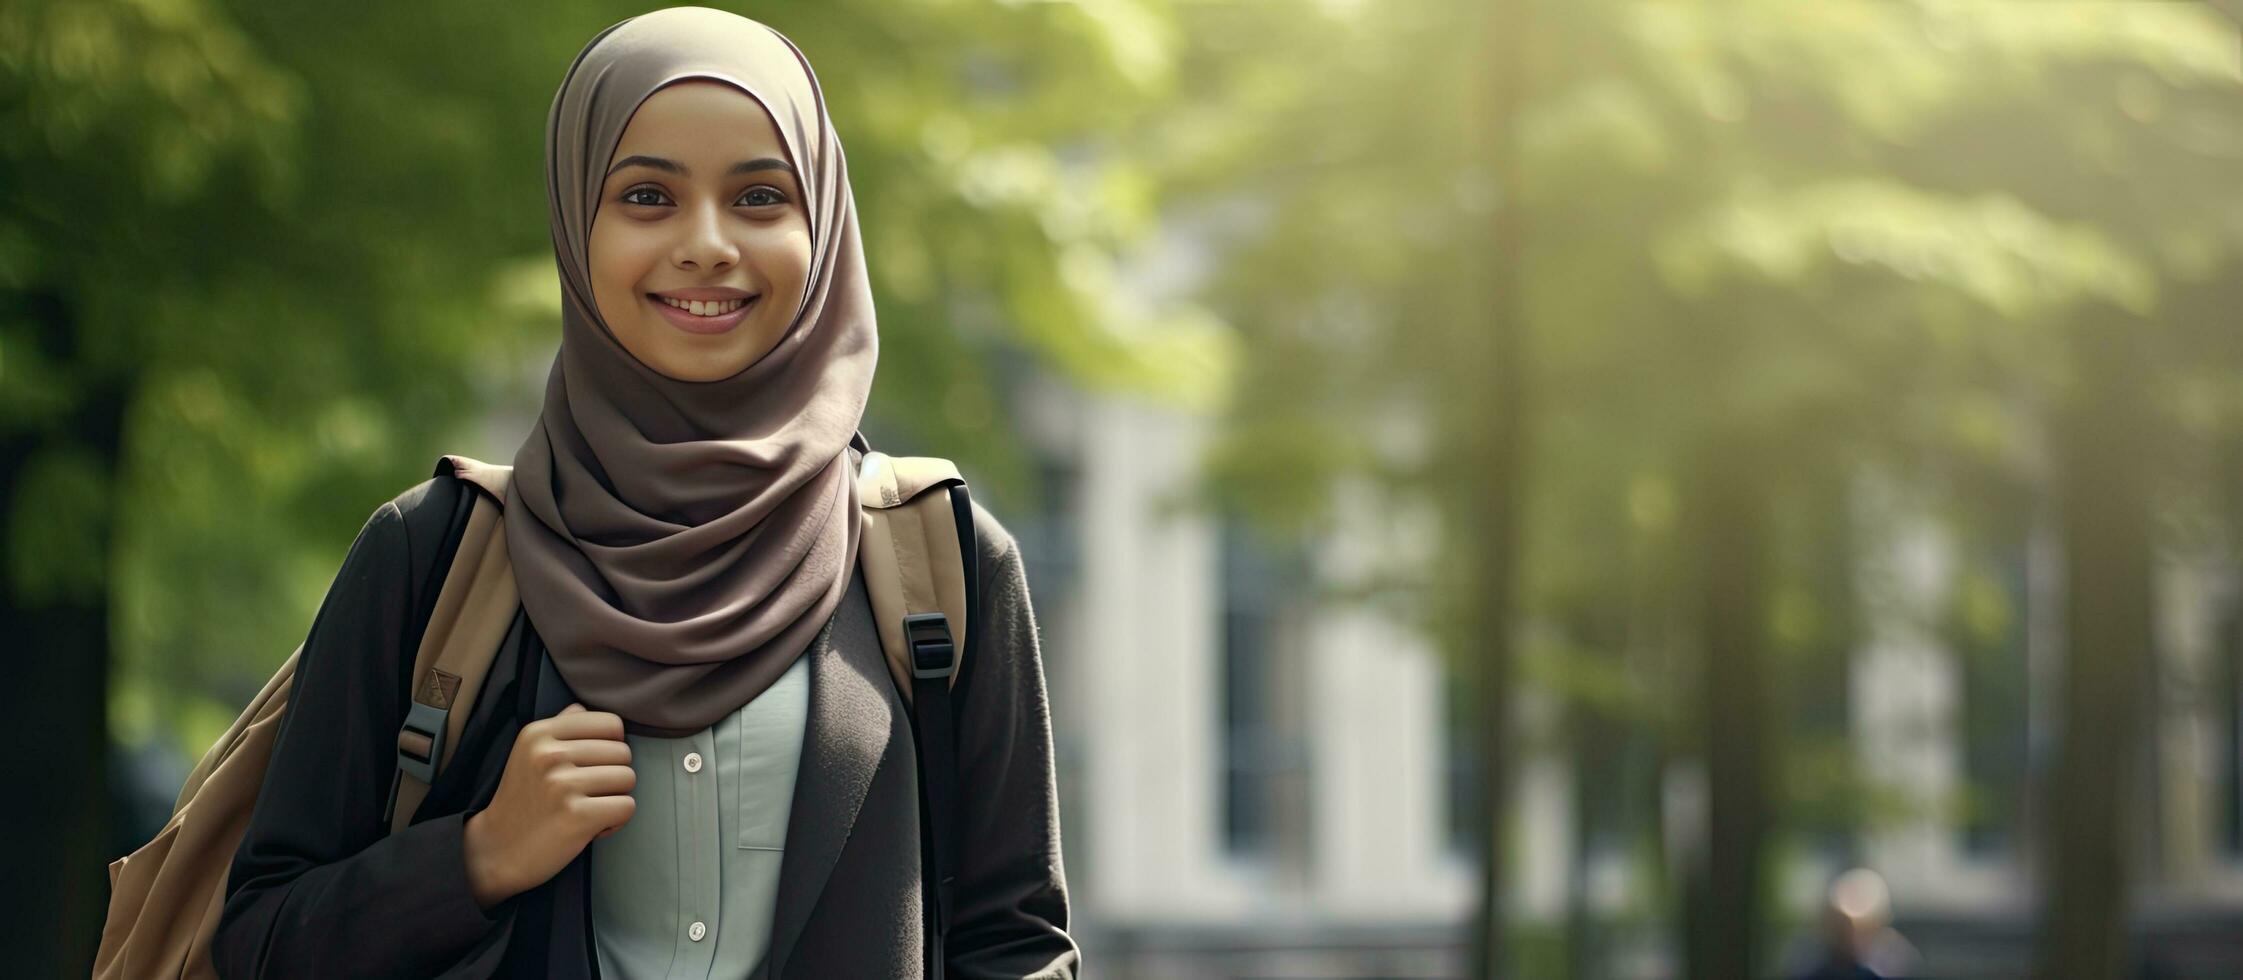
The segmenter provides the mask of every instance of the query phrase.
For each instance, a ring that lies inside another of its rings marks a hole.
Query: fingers
[[[560,715],[564,715],[576,712],[582,712],[586,710],[584,706],[579,702],[573,702],[556,714]]]
[[[608,828],[620,827],[630,819],[635,810],[635,799],[627,795],[586,796],[573,802],[572,810],[577,816],[590,824]]]
[[[588,797],[631,793],[635,786],[636,778],[635,770],[626,765],[601,765],[576,768],[561,777],[578,792]]]
[[[513,757],[528,771],[556,773],[584,767],[605,766],[630,766],[632,754],[629,742],[602,738],[571,739],[555,737],[549,733],[532,733],[518,741]]]
[[[526,733],[534,727],[537,733],[559,739],[584,739],[591,738],[621,740],[626,736],[621,716],[611,712],[586,710],[577,705],[571,705],[575,710],[566,709],[551,717],[532,722],[523,728]]]
[[[632,757],[630,745],[625,741],[595,738],[591,739],[568,739],[555,741],[561,760],[578,767],[610,765],[629,765]]]

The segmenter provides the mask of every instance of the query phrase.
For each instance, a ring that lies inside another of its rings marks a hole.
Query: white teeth
[[[736,310],[746,303],[745,299],[706,302],[677,300],[667,297],[658,297],[668,305],[682,309],[696,316],[717,316]]]

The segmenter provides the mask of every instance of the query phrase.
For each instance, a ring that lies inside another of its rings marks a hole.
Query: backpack
[[[932,973],[939,978],[954,883],[956,780],[952,690],[973,636],[967,614],[978,598],[975,534],[966,483],[949,460],[927,457],[893,457],[871,451],[860,436],[851,443],[863,452],[857,480],[863,528],[858,559],[886,658],[917,734],[930,887],[928,942]],[[214,979],[209,949],[224,905],[230,864],[248,825],[303,649],[300,643],[191,772],[164,827],[149,843],[108,865],[112,895],[92,973],[95,980],[157,975]],[[407,826],[455,748],[468,713],[451,708],[472,705],[520,605],[500,519],[512,467],[446,454],[434,470],[466,481],[473,502],[415,652],[412,699],[398,738],[398,764],[384,814],[394,830]]]

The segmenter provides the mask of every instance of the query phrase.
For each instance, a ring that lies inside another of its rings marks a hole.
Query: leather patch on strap
[[[433,708],[448,710],[451,706],[461,683],[460,677],[441,670],[431,669],[414,699]]]

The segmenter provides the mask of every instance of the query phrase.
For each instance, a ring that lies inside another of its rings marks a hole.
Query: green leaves
[[[0,436],[22,474],[6,542],[7,580],[21,599],[108,594],[117,617],[121,736],[148,737],[207,714],[185,691],[233,691],[262,678],[305,628],[350,534],[379,503],[422,478],[441,451],[506,459],[537,405],[559,331],[540,159],[545,115],[562,69],[594,32],[644,8],[580,0],[545,5],[529,20],[492,8],[423,2],[352,8],[307,3],[234,6],[202,0],[28,0],[0,11],[0,371]],[[1225,327],[1183,296],[1137,289],[1137,262],[1153,240],[1163,180],[1134,135],[1173,104],[1186,42],[1167,4],[900,5],[786,3],[753,11],[811,54],[848,148],[881,319],[883,358],[867,425],[885,450],[952,456],[994,500],[1034,491],[1009,402],[1018,359],[1086,387],[1143,389],[1178,404],[1213,406],[1234,353]],[[113,447],[90,424],[122,417]]]
[[[1518,548],[1524,669],[1574,710],[1668,737],[1657,703],[1698,610],[1690,577],[1707,504],[1685,491],[1713,445],[1751,445],[1745,480],[1769,507],[1826,518],[1772,523],[1770,547],[1786,558],[1765,588],[1765,633],[1784,699],[1845,704],[1844,654],[1857,645],[1856,572],[1871,553],[1844,536],[1884,541],[1906,517],[1854,506],[1862,478],[1875,473],[1939,497],[1981,495],[1997,503],[1942,515],[1964,537],[2033,510],[2051,489],[2048,436],[2062,407],[2092,417],[2116,396],[2073,335],[2095,323],[2156,368],[2124,397],[2158,418],[2155,458],[2189,527],[2231,527],[2234,480],[2217,475],[2243,420],[2235,310],[2243,308],[2243,63],[2233,25],[2202,5],[1895,3],[1529,3],[1517,113],[1489,111],[1492,39],[1461,2],[1383,4],[1371,18],[1301,11],[1197,10],[1183,66],[1201,93],[1170,121],[1186,211],[1216,200],[1243,217],[1227,223],[1209,302],[1239,331],[1244,358],[1210,465],[1218,494],[1314,530],[1346,487],[1375,486],[1383,509],[1450,503],[1435,574],[1410,583],[1430,606],[1474,607],[1473,562],[1496,560],[1468,524],[1504,474],[1473,466],[1470,442],[1497,428],[1487,338],[1511,322],[1523,328],[1524,511]],[[1787,819],[1830,824],[1874,795],[1832,767],[1849,751],[1839,728],[1780,764]],[[1960,612],[1980,632],[2014,621],[1968,582]],[[1496,236],[1498,218],[1519,222],[1515,249]],[[1519,178],[1508,201],[1494,178],[1509,166]],[[1416,422],[1416,439],[1394,434],[1392,418]]]
[[[1930,288],[1972,299],[2003,320],[2044,319],[2075,303],[2098,302],[2146,315],[2155,304],[2157,281],[2152,268],[2091,223],[2057,221],[1998,191],[1961,199],[1877,176],[1837,176],[1780,188],[1751,181],[1714,200],[1696,218],[1670,231],[1653,253],[1671,288],[1688,295],[1706,295],[1717,279],[1732,276],[1819,297],[1842,297],[1841,275],[1850,269],[1880,272],[1877,288]]]
[[[285,180],[288,132],[303,109],[305,94],[297,78],[260,55],[224,13],[196,0],[94,0],[14,4],[0,19],[0,86],[20,96],[9,101],[10,159],[29,160],[38,151],[97,164],[104,176],[132,181],[131,188],[155,203],[178,203],[203,192],[225,157],[243,158],[268,180]]]

